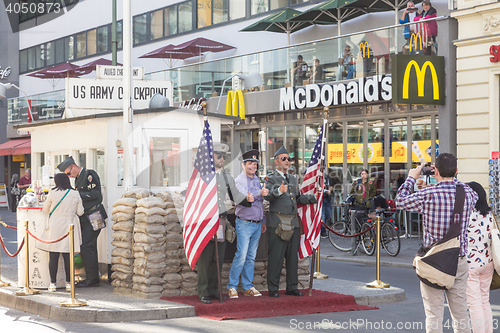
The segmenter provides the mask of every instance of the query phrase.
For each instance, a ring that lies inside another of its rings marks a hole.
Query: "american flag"
[[[217,231],[218,225],[218,219],[217,188],[214,164],[212,135],[208,121],[205,121],[203,133],[197,153],[193,172],[187,188],[183,224],[183,240],[186,256],[191,267],[193,270],[201,253],[207,244]]]
[[[320,240],[320,230],[321,223],[324,179],[323,172],[321,167],[324,161],[324,155],[323,151],[325,141],[324,134],[325,122],[322,127],[315,145],[308,168],[305,174],[303,183],[300,188],[300,194],[314,195],[317,199],[317,203],[308,205],[298,205],[298,213],[301,218],[304,232],[300,239],[299,254],[299,258],[305,258],[312,254],[313,250],[318,248]]]

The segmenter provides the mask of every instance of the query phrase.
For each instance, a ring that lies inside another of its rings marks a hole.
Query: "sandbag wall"
[[[190,268],[185,255],[182,239],[182,221],[184,201],[179,193],[172,191],[161,192],[154,194],[144,189],[134,188],[124,193],[122,197],[114,203],[111,218],[113,222],[112,245],[116,247],[111,251],[112,275],[112,284],[116,293],[131,295],[148,299],[164,296],[180,296],[197,294],[197,273]],[[259,290],[267,290],[267,261],[259,261],[255,263],[254,282],[255,288]],[[307,288],[309,279],[309,259],[299,260],[299,288]],[[230,263],[224,263],[222,271],[222,286],[225,293],[229,277]],[[280,289],[285,289],[286,272],[283,267],[280,283]],[[234,208],[228,199],[227,205],[228,213],[234,212]]]

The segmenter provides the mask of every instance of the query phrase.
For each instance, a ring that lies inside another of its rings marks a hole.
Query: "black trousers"
[[[217,295],[219,294],[218,283],[215,247],[215,242],[210,240],[200,255],[197,262],[198,293],[200,298],[206,296]],[[225,253],[226,245],[226,241],[218,243],[219,268],[219,272],[221,271]]]
[[[271,292],[279,290],[280,277],[284,259],[286,258],[286,291],[298,290],[298,251],[300,243],[300,229],[297,227],[294,228],[294,233],[289,241],[284,241],[275,233],[276,227],[268,227],[268,259],[267,276],[268,290]]]
[[[92,226],[89,221],[87,216],[85,214],[80,217],[80,222],[81,226],[82,236],[81,255],[86,274],[86,279],[99,279],[98,259],[97,240],[101,230],[94,231]]]
[[[66,276],[66,282],[70,282],[70,258],[69,253],[51,252],[49,252],[49,271],[51,283],[56,283],[57,276],[58,264],[60,254],[62,254],[64,260],[64,264]]]

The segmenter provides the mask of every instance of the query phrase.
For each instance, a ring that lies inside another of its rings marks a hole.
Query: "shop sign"
[[[440,56],[406,55],[392,55],[391,58],[393,83],[392,88],[392,103],[397,104],[441,105],[445,105],[445,93],[444,89],[445,85],[444,81],[445,77],[444,70],[444,57]]]
[[[179,107],[181,108],[190,109],[197,111],[201,111],[203,107],[202,108],[202,103],[206,101],[207,100],[203,97],[202,97],[198,99],[196,98],[192,98],[192,99],[188,101],[186,100],[180,103]]]
[[[372,77],[364,77],[354,80],[332,84],[309,84],[303,87],[286,87],[280,89],[279,111],[309,108],[336,106],[341,105],[381,101],[390,101],[392,97],[391,85],[392,81],[391,76],[380,75],[376,75]]]
[[[123,75],[124,67],[122,66],[108,66],[96,65],[96,79],[122,79]],[[144,67],[132,67],[132,76],[134,80],[144,80]]]
[[[422,162],[431,162],[431,140],[412,141],[412,161],[417,163]],[[389,163],[406,163],[407,155],[407,141],[397,141],[392,143],[391,154],[389,158]],[[383,163],[385,162],[383,154],[383,142],[372,142],[367,144],[367,163]],[[364,163],[363,148],[363,143],[347,143],[347,163]],[[343,143],[337,144],[328,144],[328,163],[343,163]],[[436,146],[438,145],[438,141],[436,141]]]
[[[7,66],[6,68],[2,69],[1,65],[0,68],[0,79],[4,79],[8,77],[10,75],[11,71],[11,66]]]
[[[500,49],[500,45],[491,45],[489,51],[492,56],[491,58],[490,56],[490,62],[495,63],[499,61],[500,59],[500,54],[498,54],[498,52]]]
[[[122,82],[118,80],[108,79],[92,79],[66,78],[66,108],[75,109],[93,109],[110,110],[123,108],[123,89]],[[150,100],[157,92],[170,100],[173,106],[173,86],[171,81],[154,81],[134,80],[132,93],[131,93],[133,109],[145,109],[149,107]]]
[[[241,119],[245,119],[245,109],[244,98],[243,94],[241,90],[238,90],[234,91],[229,91],[227,96],[226,105],[226,115],[231,115],[237,117],[239,116]]]
[[[12,155],[12,161],[17,162],[23,162],[25,161],[25,157],[22,153],[21,155]]]
[[[419,32],[416,33],[412,33],[410,37],[409,51],[412,52],[412,47],[414,44],[414,50],[417,51],[417,45],[419,48],[418,50],[422,50],[423,46],[421,33]],[[418,42],[419,40],[419,44]]]
[[[358,59],[361,59],[361,54],[363,55],[362,58],[365,58],[365,47],[367,50],[367,57],[370,58],[370,48],[368,42],[362,42],[359,44]],[[364,52],[361,52],[362,51]]]

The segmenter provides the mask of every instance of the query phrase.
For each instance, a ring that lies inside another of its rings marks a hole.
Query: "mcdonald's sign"
[[[445,94],[444,57],[436,56],[410,55],[392,55],[391,59],[392,73],[392,103],[397,104],[445,105]]]
[[[365,56],[365,48],[367,51],[367,55],[369,59],[370,57],[370,47],[368,43],[369,42],[362,42],[359,44],[358,59],[361,59],[361,50],[363,50],[363,59]]]
[[[412,33],[410,37],[410,41],[409,48],[410,52],[412,52],[412,45],[414,45],[415,52],[417,50],[417,46],[420,46],[418,50],[422,50],[423,46],[421,33],[419,32],[415,33]],[[418,45],[417,43],[418,39],[420,41]]]
[[[241,90],[238,90],[234,91],[229,91],[227,96],[226,105],[226,115],[238,116],[242,119],[245,119],[245,109],[244,98],[243,94]]]

